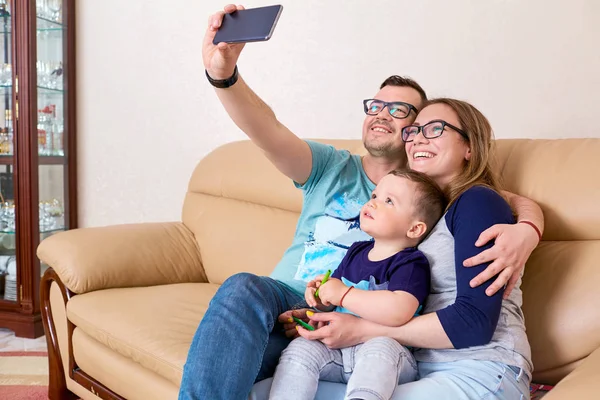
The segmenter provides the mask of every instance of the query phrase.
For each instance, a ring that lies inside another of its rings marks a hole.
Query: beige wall
[[[240,71],[251,86],[274,109],[280,120],[301,137],[359,138],[363,116],[361,100],[372,96],[383,79],[392,74],[406,74],[418,80],[432,96],[451,96],[467,99],[479,107],[490,119],[499,138],[521,137],[544,138],[600,136],[597,110],[600,90],[600,2],[593,0],[545,0],[297,1],[285,0],[284,10],[271,42],[248,44],[239,63]],[[217,146],[245,137],[227,117],[205,79],[201,57],[201,43],[209,14],[223,6],[223,2],[188,0],[160,1],[156,0],[78,0],[77,40],[80,213],[83,227],[128,222],[178,220],[188,179],[198,159]],[[247,1],[246,7],[268,5],[267,1]]]

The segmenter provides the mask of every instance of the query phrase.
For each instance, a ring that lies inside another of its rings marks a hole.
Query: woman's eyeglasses
[[[405,142],[410,142],[414,141],[415,137],[421,132],[425,138],[430,139],[436,138],[442,135],[446,127],[448,127],[454,130],[460,134],[465,140],[469,141],[467,133],[461,129],[445,121],[441,120],[433,120],[426,124],[421,126],[417,125],[410,125],[402,129],[402,140]]]

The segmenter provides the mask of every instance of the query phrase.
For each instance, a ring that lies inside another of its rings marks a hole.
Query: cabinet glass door
[[[16,302],[18,293],[16,259],[16,229],[14,191],[14,135],[12,114],[13,104],[13,89],[12,36],[12,19],[10,13],[9,2],[0,0],[0,100],[1,104],[0,117],[0,258],[0,301]]]
[[[36,29],[37,51],[36,65],[37,75],[37,140],[39,163],[39,219],[40,241],[54,233],[68,229],[65,217],[65,201],[68,197],[67,192],[66,144],[65,125],[66,114],[65,105],[65,40],[67,27],[63,19],[63,0],[36,0]],[[48,266],[41,264],[40,273],[44,273]]]

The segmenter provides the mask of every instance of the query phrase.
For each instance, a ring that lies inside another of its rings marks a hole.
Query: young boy
[[[428,259],[416,247],[426,236],[442,215],[446,206],[445,194],[428,176],[417,172],[406,170],[394,170],[382,179],[373,192],[371,200],[362,207],[360,215],[360,228],[375,240],[354,243],[328,281],[321,286],[322,275],[307,284],[305,296],[308,305],[324,311],[350,312],[370,321],[389,326],[399,326],[410,320],[420,308],[429,292],[430,275]],[[341,349],[329,349],[322,342],[296,338],[283,352],[276,370],[269,399],[314,399],[319,380],[347,383],[346,399],[390,399],[397,384],[415,380],[417,373],[416,363],[410,351],[392,339],[383,337],[370,340],[360,345]],[[318,297],[314,296],[318,288]]]

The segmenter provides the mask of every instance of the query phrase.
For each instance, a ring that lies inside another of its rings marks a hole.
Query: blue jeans
[[[214,296],[194,336],[184,368],[179,395],[179,400],[214,400],[247,399],[254,382],[272,376],[281,352],[289,343],[277,321],[278,316],[287,310],[305,306],[304,298],[296,293],[286,285],[270,278],[246,273],[239,273],[226,280]]]
[[[432,363],[426,362],[418,362],[419,380],[397,386],[391,400],[421,400],[440,399],[463,400],[479,399],[486,400],[524,400],[530,398],[529,391],[530,378],[519,368],[505,365],[499,362],[471,360],[461,360],[463,361]],[[326,382],[320,381],[315,400],[343,400],[346,390],[346,386],[339,383]],[[250,400],[264,400],[268,399],[272,379],[267,379],[256,384],[252,391]]]

